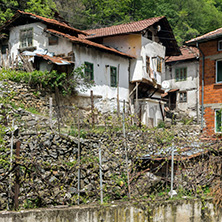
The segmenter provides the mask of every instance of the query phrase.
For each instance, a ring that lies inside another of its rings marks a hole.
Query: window
[[[216,83],[218,83],[222,82],[222,60],[218,61],[216,61]]]
[[[176,81],[185,81],[187,78],[187,68],[177,68],[175,71],[175,77]]]
[[[218,51],[222,51],[222,40],[219,40],[218,43]]]
[[[8,49],[8,45],[2,45],[1,50],[2,54],[6,54],[6,49]]]
[[[22,48],[31,47],[33,44],[33,28],[29,28],[31,29],[20,30],[20,47]]]
[[[110,69],[110,73],[111,87],[117,87],[117,68],[116,67],[112,67],[111,65]]]
[[[162,72],[162,58],[158,57],[157,58],[157,72]]]
[[[85,78],[90,81],[94,80],[93,65],[92,63],[86,62],[85,63]]]
[[[221,120],[222,116],[222,111],[220,110],[215,110],[215,132],[218,132],[216,133],[221,132],[222,132],[222,118]]]
[[[179,95],[179,101],[180,103],[184,103],[187,102],[187,92],[180,92]]]
[[[58,43],[58,38],[59,37],[55,36],[51,35],[53,36],[48,37],[49,45],[57,45]]]
[[[147,74],[150,74],[150,57],[146,56],[146,70]]]

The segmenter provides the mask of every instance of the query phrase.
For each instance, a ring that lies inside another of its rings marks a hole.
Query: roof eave
[[[201,43],[206,42],[210,40],[214,40],[218,38],[222,37],[222,32],[221,34],[217,34],[212,36],[206,37],[202,39],[198,40],[190,41],[192,40],[185,42],[185,45],[190,46],[196,46],[196,43]]]

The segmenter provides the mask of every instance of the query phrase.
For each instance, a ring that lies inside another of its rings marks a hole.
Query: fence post
[[[101,146],[101,141],[99,144],[99,158],[100,172],[100,196],[101,204],[103,204],[103,191],[102,176],[102,161]]]
[[[19,191],[20,175],[20,169],[19,165],[20,149],[21,143],[22,142],[18,141],[16,143],[16,163],[17,167],[16,165],[15,176],[15,194],[14,198],[15,210],[18,210],[19,208],[19,204],[18,199],[19,195]]]
[[[91,107],[92,121],[92,122],[93,127],[95,122],[94,119],[94,103],[93,90],[90,91],[91,101]]]
[[[10,155],[10,170],[12,169],[12,165],[13,151],[14,135],[14,118],[12,121],[12,125],[11,140]],[[9,211],[9,202],[11,189],[12,177],[11,172],[9,175],[9,180],[8,195],[8,201],[7,208]]]
[[[117,77],[117,113],[119,118],[120,113],[120,109],[119,94],[119,76],[120,64],[118,64]]]
[[[130,199],[130,186],[129,173],[128,158],[127,148],[126,139],[125,124],[125,107],[124,108],[123,106],[123,120],[122,119],[123,123],[123,128],[124,144],[125,148],[126,162],[127,177],[128,189],[128,196]],[[125,100],[124,101],[123,105],[124,103],[124,106],[125,106]]]
[[[50,121],[49,119],[50,123],[50,127],[52,130],[52,97],[50,97],[49,100],[49,113]]]
[[[79,109],[78,112],[78,201],[77,201],[79,206],[80,202],[80,188],[81,190],[80,183],[81,172],[80,165],[80,153],[81,155],[80,151],[81,153],[80,148],[80,120]]]
[[[174,170],[174,145],[173,143],[172,148],[171,163],[171,188],[170,195],[172,199],[173,193],[173,184]]]

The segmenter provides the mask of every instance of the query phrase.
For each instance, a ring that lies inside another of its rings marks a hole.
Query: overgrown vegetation
[[[38,71],[36,70],[32,72],[19,71],[7,69],[4,69],[0,70],[0,80],[10,80],[16,82],[23,82],[29,85],[34,88],[41,90],[42,89],[46,90],[46,89],[51,92],[55,92],[56,88],[64,95],[68,95],[77,93],[76,88],[80,86],[81,84],[81,89],[84,89],[83,90],[92,86],[93,82],[87,81],[84,77],[83,71],[81,70],[85,67],[81,66],[77,68],[70,74],[64,73],[59,73],[54,70],[50,72],[51,71]]]

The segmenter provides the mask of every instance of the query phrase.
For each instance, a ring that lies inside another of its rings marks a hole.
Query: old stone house
[[[166,70],[165,75],[163,78],[163,82],[162,86],[166,88],[166,92],[162,96],[168,100],[167,106],[172,110],[177,109],[185,112],[192,117],[196,116],[198,120],[199,112],[199,53],[198,49],[194,47],[182,46],[180,49],[182,55],[166,57]]]
[[[116,110],[122,104],[123,100],[129,102],[129,106],[132,113],[136,113],[144,124],[151,126],[156,126],[159,121],[163,119],[163,103],[161,100],[161,79],[165,72],[165,56],[179,55],[180,52],[170,26],[165,17],[159,17],[101,29],[82,31],[74,28],[65,22],[46,18],[22,11],[18,11],[11,20],[6,22],[4,26],[0,29],[1,33],[5,33],[0,40],[2,50],[3,58],[7,55],[7,47],[12,61],[15,60],[16,56],[22,53],[27,56],[34,57],[34,68],[41,70],[47,70],[56,69],[61,72],[70,72],[74,68],[85,64],[85,78],[95,81],[95,85],[90,90],[93,90],[95,106],[100,111],[104,112]],[[90,89],[79,92],[79,106],[89,106]]]
[[[203,131],[211,135],[216,133],[217,134],[222,132],[221,124],[222,124],[221,116],[222,100],[221,93],[222,95],[222,28],[213,31],[206,34],[190,40],[185,43],[188,45],[197,47],[200,51],[200,57],[199,64],[200,76],[199,80],[200,86],[199,95],[200,93],[201,115],[201,126]]]
[[[178,47],[171,28],[166,18],[164,17],[157,17],[140,21],[92,30],[85,30],[90,35],[86,36],[81,35],[83,38],[112,47],[136,58],[130,61],[129,74],[129,86],[130,90],[129,97],[130,108],[132,113],[136,113],[139,117],[142,123],[151,127],[157,126],[158,122],[164,119],[163,112],[163,106],[164,104],[161,100],[161,93],[163,93],[161,86],[161,82],[165,72],[165,56],[179,55],[180,51]]]

